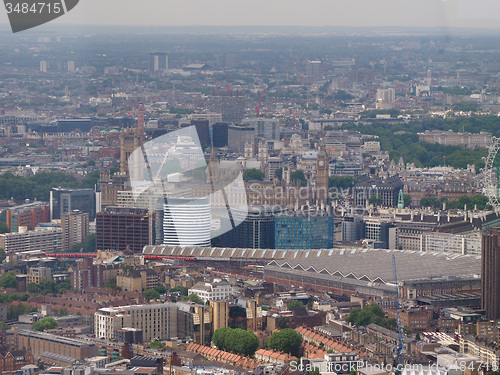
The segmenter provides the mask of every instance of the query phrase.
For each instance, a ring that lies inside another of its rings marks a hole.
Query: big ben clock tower
[[[317,157],[316,174],[317,178],[316,183],[316,190],[317,204],[318,206],[327,204],[328,197],[329,183],[329,159],[323,140],[320,140],[319,147],[319,151]]]

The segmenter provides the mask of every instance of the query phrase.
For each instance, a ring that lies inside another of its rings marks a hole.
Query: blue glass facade
[[[276,217],[275,224],[275,249],[313,249],[332,248],[334,236],[334,218],[330,216],[284,216]]]

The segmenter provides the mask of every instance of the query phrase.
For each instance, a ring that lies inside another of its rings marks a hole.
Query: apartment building
[[[103,308],[99,309],[95,314],[95,331],[96,337],[114,338],[116,330],[127,327],[134,328],[142,330],[144,342],[148,342],[154,339],[164,340],[172,337],[178,337],[177,330],[177,305],[173,303],[163,303],[161,304],[137,305]]]
[[[12,252],[41,251],[50,253],[62,251],[62,230],[59,228],[50,228],[28,231],[26,227],[19,227],[19,232],[0,234],[0,248],[2,248],[8,253]]]
[[[195,294],[199,296],[204,302],[211,301],[225,300],[229,296],[234,294],[234,288],[229,284],[225,282],[208,283],[198,282],[193,287],[188,290],[188,295]]]

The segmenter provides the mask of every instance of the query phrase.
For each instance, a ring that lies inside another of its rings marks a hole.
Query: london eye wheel
[[[483,178],[483,193],[489,200],[490,205],[494,208],[500,207],[500,166],[500,155],[497,154],[500,148],[500,138],[492,137],[491,144],[488,149],[488,155],[485,159],[485,164]]]

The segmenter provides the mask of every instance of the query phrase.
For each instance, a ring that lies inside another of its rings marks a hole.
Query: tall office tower
[[[393,88],[388,88],[386,89],[377,89],[376,98],[377,102],[388,103],[393,103],[395,100],[395,89]]]
[[[122,129],[119,137],[120,139],[120,169],[122,173],[126,173],[130,174],[128,168],[128,159],[132,152],[138,148],[141,147],[144,142],[144,108],[141,102],[138,109],[138,113],[137,128],[132,128]]]
[[[283,212],[284,208],[277,206],[268,206],[249,206],[247,216],[239,225],[225,233],[219,237],[217,246],[222,247],[232,247],[262,249],[275,249],[275,216]],[[230,220],[226,218],[221,218],[221,230],[232,228]],[[238,215],[238,212],[233,212],[233,215]]]
[[[486,313],[486,318],[489,320],[495,320],[500,319],[500,228],[493,228],[483,233],[482,238],[481,276],[481,304]]]
[[[154,52],[150,54],[150,70],[154,71],[163,70],[168,70],[169,65],[168,62],[168,54],[163,52]]]
[[[209,303],[211,308],[213,329],[212,327],[213,332],[214,331],[220,328],[228,327],[229,315],[229,303],[226,301],[218,301],[210,300]]]
[[[191,121],[190,125],[195,127],[199,141],[201,146],[210,146],[211,144],[210,133],[209,124],[209,120],[191,120]]]
[[[145,115],[144,105],[140,102],[138,109],[137,126],[137,130],[136,134],[141,144],[144,143],[145,135],[145,126],[144,113]]]
[[[164,239],[163,244],[168,245],[193,246],[210,246],[211,228],[211,207],[210,202],[206,199],[168,199],[164,205],[163,229],[164,235]]]
[[[78,243],[82,243],[85,238],[89,233],[89,214],[76,210],[61,215],[61,227],[63,234],[63,251],[69,251],[72,245]]]
[[[320,80],[321,78],[321,61],[308,61],[306,66],[306,70],[307,82],[311,84],[316,82]]]
[[[135,252],[142,252],[143,247],[150,244],[150,238],[155,238],[149,233],[154,230],[154,219],[151,228],[149,217],[148,210],[139,208],[107,207],[104,212],[98,213],[96,219],[96,246],[97,250],[116,250],[120,251],[129,250]]]
[[[70,59],[67,63],[67,68],[68,72],[72,72],[75,71],[75,61],[71,60]]]
[[[41,61],[40,64],[40,71],[43,72],[47,72],[48,68],[49,65],[47,61]]]
[[[233,90],[235,91],[218,91],[214,93],[211,97],[211,101],[212,111],[222,114],[222,121],[227,123],[240,124],[245,114],[245,97],[243,91]]]
[[[12,232],[18,232],[20,226],[25,226],[29,230],[33,230],[39,223],[50,222],[50,208],[48,204],[44,202],[35,202],[13,207],[6,209],[6,223]]]
[[[96,192],[92,189],[81,189],[59,188],[52,188],[50,194],[50,219],[60,219],[62,214],[70,212],[74,210],[79,210],[89,214],[89,221],[93,221],[95,218],[97,209],[96,206]]]
[[[280,140],[280,129],[279,120],[275,119],[257,118],[245,118],[242,122],[243,125],[251,127],[255,129],[255,138],[263,138],[267,140]]]
[[[228,145],[228,124],[219,122],[220,123],[215,123],[212,128],[212,134],[213,146],[216,147],[224,147]]]
[[[317,179],[316,184],[316,194],[317,204],[325,206],[327,202],[329,194],[329,159],[324,142],[321,139],[319,147],[319,151],[317,155],[317,163],[316,167],[317,171],[316,175]]]
[[[429,68],[427,72],[426,85],[430,87],[431,87],[432,81],[432,74],[430,69]]]
[[[277,216],[275,222],[275,249],[323,249],[332,248],[334,236],[334,218],[318,211],[310,213],[296,213],[292,215],[285,215]]]
[[[240,154],[244,154],[245,146],[248,142],[249,143],[253,144],[255,139],[255,132],[254,128],[246,126],[230,125],[228,128],[228,140],[227,144],[230,151]]]

